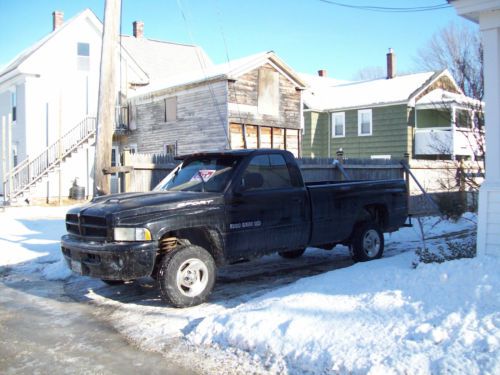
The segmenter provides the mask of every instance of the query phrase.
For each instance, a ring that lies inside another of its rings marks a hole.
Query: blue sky
[[[148,38],[201,45],[216,64],[263,51],[273,50],[296,71],[313,74],[319,69],[326,69],[329,76],[340,79],[352,79],[360,69],[370,66],[385,66],[385,56],[389,48],[393,48],[397,56],[398,72],[409,72],[419,70],[414,61],[418,48],[423,48],[434,33],[451,22],[471,24],[458,16],[452,7],[435,11],[407,13],[385,13],[364,11],[336,6],[320,0],[142,0],[122,0],[122,34],[131,34],[133,20],[142,20],[145,24],[145,34]],[[104,0],[26,0],[22,1],[0,0],[0,22],[2,29],[0,36],[0,68],[19,53],[51,31],[53,10],[63,11],[67,20],[87,7],[92,9],[101,20],[104,12]],[[354,5],[371,5],[393,7],[408,7],[445,4],[446,0],[336,0],[342,3]]]

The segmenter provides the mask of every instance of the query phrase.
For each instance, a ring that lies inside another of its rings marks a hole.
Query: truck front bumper
[[[110,280],[130,280],[151,275],[153,270],[157,251],[157,244],[155,241],[139,242],[95,242],[83,241],[65,234],[61,239],[61,249],[69,268],[81,275]]]

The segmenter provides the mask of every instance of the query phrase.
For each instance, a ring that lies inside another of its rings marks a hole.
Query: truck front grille
[[[103,217],[85,215],[67,214],[66,219],[66,228],[69,233],[81,236],[100,238],[106,238],[107,234],[107,230],[106,219]]]

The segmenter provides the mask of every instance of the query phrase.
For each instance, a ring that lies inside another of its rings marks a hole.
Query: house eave
[[[407,100],[402,101],[398,101],[382,103],[365,104],[361,105],[345,107],[334,107],[324,109],[320,109],[310,108],[303,111],[308,112],[322,112],[326,113],[335,112],[340,112],[345,111],[362,109],[379,108],[392,106],[403,105],[407,105],[409,104]]]
[[[201,86],[205,84],[209,85],[215,82],[226,81],[230,79],[227,75],[224,74],[211,77],[178,84],[157,89],[154,89],[150,91],[138,93],[134,95],[130,95],[129,99],[135,102],[140,102],[143,100],[148,100],[153,97],[158,97],[164,95],[169,95],[170,93],[183,91],[195,87]]]

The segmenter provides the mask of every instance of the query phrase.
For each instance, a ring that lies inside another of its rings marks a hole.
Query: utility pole
[[[95,167],[94,178],[94,196],[110,194],[110,176],[104,173],[104,169],[111,166],[111,156],[112,142],[115,120],[115,108],[117,97],[117,60],[119,56],[117,52],[117,48],[119,40],[119,36],[121,12],[121,0],[105,0],[105,11],[103,29],[100,72],[100,76],[97,118],[96,143]]]

